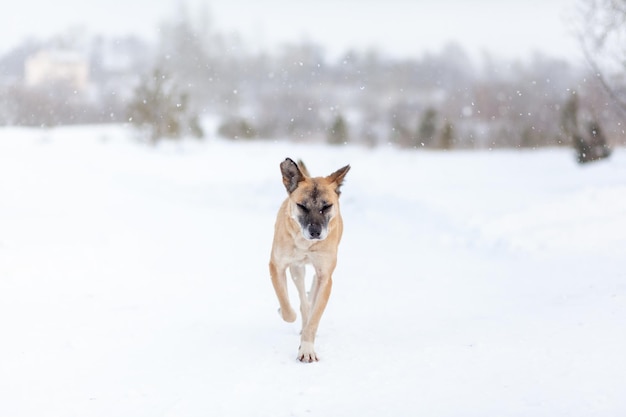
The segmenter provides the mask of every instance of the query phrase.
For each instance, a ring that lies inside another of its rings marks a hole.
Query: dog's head
[[[300,225],[303,237],[308,240],[324,240],[328,235],[330,221],[338,214],[338,201],[341,186],[345,176],[350,169],[349,165],[343,167],[326,177],[311,177],[302,160],[297,163],[287,157],[280,165],[284,185],[289,195],[289,209],[291,217]]]

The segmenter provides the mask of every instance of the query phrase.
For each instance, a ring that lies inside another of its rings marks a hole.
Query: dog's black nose
[[[312,224],[309,227],[309,233],[312,239],[319,239],[321,235],[321,231],[322,229],[320,225]]]

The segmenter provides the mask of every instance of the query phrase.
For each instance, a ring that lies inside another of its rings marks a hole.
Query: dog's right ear
[[[301,171],[296,163],[290,158],[286,158],[280,165],[281,173],[282,173],[283,183],[288,193],[290,194],[298,187],[299,182],[303,181],[305,177]]]

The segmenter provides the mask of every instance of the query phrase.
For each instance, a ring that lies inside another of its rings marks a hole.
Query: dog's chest
[[[316,249],[316,245],[304,239],[296,239],[288,248],[284,248],[280,251],[279,258],[283,260],[286,264],[314,264],[318,254]]]

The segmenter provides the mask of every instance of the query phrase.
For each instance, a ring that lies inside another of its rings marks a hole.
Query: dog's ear
[[[340,194],[340,187],[342,186],[345,176],[350,169],[350,165],[347,165],[330,174],[326,179],[332,184],[335,184],[335,190],[338,196]]]
[[[298,160],[298,164],[297,162],[298,167],[303,175],[306,177],[310,177],[309,171],[308,170],[306,166],[302,160]]]
[[[288,193],[291,194],[298,186],[299,182],[303,181],[305,177],[296,163],[290,158],[286,158],[280,165],[281,173],[282,173],[283,183]]]

